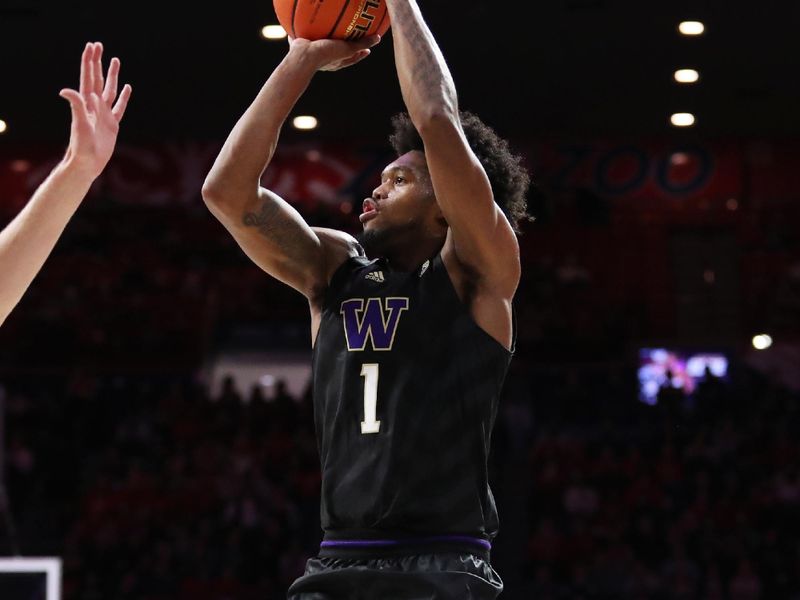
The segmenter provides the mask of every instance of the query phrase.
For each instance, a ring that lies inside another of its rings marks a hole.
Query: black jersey
[[[322,467],[321,523],[326,535],[322,546],[349,539],[372,540],[376,544],[402,539],[480,540],[487,547],[497,531],[498,521],[494,499],[488,484],[487,461],[499,394],[512,354],[479,327],[458,297],[439,254],[410,273],[391,270],[386,261],[356,257],[348,259],[334,275],[324,300],[320,325],[313,353],[313,382],[315,422]]]

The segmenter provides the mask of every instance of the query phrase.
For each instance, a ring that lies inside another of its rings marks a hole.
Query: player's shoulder
[[[365,257],[365,253],[363,248],[357,240],[351,235],[343,231],[327,228],[314,227],[313,229],[325,250],[326,262],[326,281],[329,282],[335,273],[343,263],[351,258]]]
[[[312,228],[317,235],[323,245],[328,249],[346,254],[346,258],[352,257],[365,256],[364,250],[357,240],[352,235],[340,230],[317,227]]]

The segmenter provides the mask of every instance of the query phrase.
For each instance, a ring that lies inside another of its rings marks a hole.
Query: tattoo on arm
[[[455,100],[455,90],[452,78],[443,60],[438,54],[426,25],[418,23],[414,10],[409,3],[399,2],[396,9],[397,13],[393,19],[393,27],[397,29],[402,28],[407,38],[408,45],[416,51],[408,53],[413,78],[417,86],[417,93],[421,95],[425,101],[435,100],[441,97],[443,87],[449,100]]]
[[[261,235],[275,243],[286,251],[299,248],[300,237],[293,232],[296,227],[290,218],[286,215],[278,204],[266,200],[263,204],[259,212],[246,212],[243,217],[243,222],[246,227],[256,228]]]

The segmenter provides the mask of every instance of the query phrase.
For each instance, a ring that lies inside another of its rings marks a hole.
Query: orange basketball
[[[330,38],[355,41],[367,36],[376,34],[384,35],[388,29],[390,24],[386,0],[273,0],[276,15],[283,28],[293,37],[313,40]]]

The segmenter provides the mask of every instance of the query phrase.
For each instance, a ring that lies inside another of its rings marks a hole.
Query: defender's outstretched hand
[[[82,55],[80,74],[79,91],[67,88],[61,90],[59,95],[67,100],[70,104],[72,115],[70,139],[65,160],[84,170],[94,178],[100,174],[113,153],[119,129],[119,123],[123,116],[132,90],[131,86],[126,83],[118,97],[118,81],[120,62],[118,58],[112,57],[106,78],[104,78],[102,62],[103,47],[100,42],[87,43]]]
[[[65,156],[36,191],[25,207],[0,234],[0,315],[0,325],[26,291],[55,245],[69,220],[82,202],[96,177],[100,174],[112,155],[116,143],[119,126],[131,93],[131,87],[126,84],[117,98],[119,66],[118,58],[112,59],[105,81],[101,61],[103,48],[101,43],[88,43],[83,52],[81,65],[79,90],[64,89],[59,93],[70,103],[72,115],[70,139]]]
[[[378,35],[374,35],[355,42],[349,42],[340,40],[326,39],[311,41],[306,39],[289,37],[291,51],[302,50],[310,55],[315,62],[317,71],[336,71],[354,65],[369,56],[371,47],[379,43],[382,38]]]

